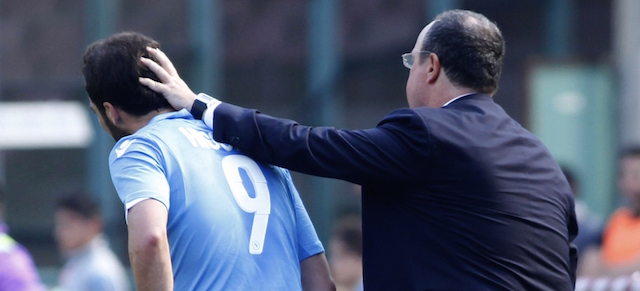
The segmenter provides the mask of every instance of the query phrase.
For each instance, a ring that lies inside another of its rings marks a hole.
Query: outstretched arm
[[[143,57],[141,58],[141,62],[157,75],[161,82],[157,82],[149,78],[141,77],[139,78],[139,82],[152,90],[162,94],[175,109],[179,110],[185,108],[190,111],[194,102],[196,95],[180,77],[172,63],[162,51],[156,48],[147,47],[148,52],[157,60],[157,63],[150,59]]]
[[[201,118],[209,128],[214,129],[213,138],[218,142],[229,144],[256,160],[308,174],[345,180],[357,184],[367,183],[372,181],[397,180],[413,181],[416,177],[421,180],[425,173],[406,167],[406,165],[431,154],[432,144],[421,116],[413,110],[406,109],[395,111],[389,115],[375,128],[355,131],[339,130],[329,127],[315,127],[303,126],[294,121],[270,117],[255,110],[251,110],[214,100],[206,106],[207,110],[202,109],[203,100],[194,104],[196,96],[178,75],[170,60],[159,49],[148,49],[150,54],[158,61],[142,58],[142,62],[159,77],[160,82],[144,78],[139,79],[142,84],[163,95],[177,109],[188,108],[196,118]]]

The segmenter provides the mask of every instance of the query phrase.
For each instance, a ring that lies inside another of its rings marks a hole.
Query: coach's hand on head
[[[157,75],[161,82],[157,82],[149,78],[141,77],[139,78],[139,82],[156,92],[161,93],[175,109],[179,110],[185,108],[190,111],[194,102],[196,95],[179,76],[174,66],[168,58],[160,49],[147,47],[147,51],[157,60],[157,63],[148,58],[142,57],[141,62]]]

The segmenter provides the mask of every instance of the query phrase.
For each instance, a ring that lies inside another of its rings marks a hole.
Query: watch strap
[[[198,94],[195,99],[191,109],[191,113],[195,119],[202,119],[202,116],[204,112],[208,107],[215,99],[205,94]]]

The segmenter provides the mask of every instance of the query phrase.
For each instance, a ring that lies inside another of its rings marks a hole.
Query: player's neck
[[[144,115],[136,116],[125,113],[121,115],[122,117],[123,124],[128,132],[133,133],[145,126],[150,122],[152,118],[158,115],[175,111],[174,109],[164,108],[154,110]]]

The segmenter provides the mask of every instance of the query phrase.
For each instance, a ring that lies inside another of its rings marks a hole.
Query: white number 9
[[[255,161],[243,155],[228,155],[222,159],[222,165],[224,173],[234,197],[240,208],[246,212],[250,213],[254,213],[254,217],[249,242],[249,248],[250,254],[258,255],[262,253],[271,206],[270,201],[270,194],[267,185],[266,178]],[[255,191],[255,198],[251,198],[244,186],[240,174],[239,168],[244,169],[249,177]]]

